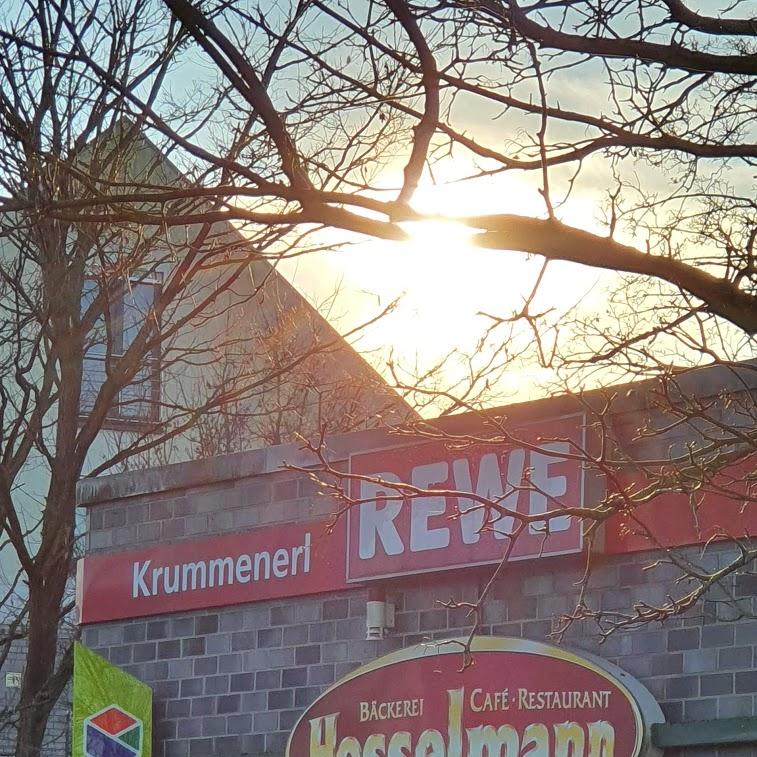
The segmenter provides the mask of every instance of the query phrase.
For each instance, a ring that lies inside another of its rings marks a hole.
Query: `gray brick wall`
[[[439,600],[469,601],[475,597],[486,571],[459,572],[454,579],[425,578],[409,583],[390,585],[389,597],[396,605],[396,630],[384,641],[365,641],[365,590],[336,594],[86,627],[83,641],[152,686],[156,696],[156,757],[207,757],[211,755],[279,755],[298,715],[323,689],[355,667],[386,652],[422,641],[448,637],[466,631],[466,611],[440,607]],[[615,634],[602,645],[578,626],[565,642],[575,648],[595,652],[639,678],[658,699],[670,723],[757,714],[757,620],[723,620],[699,611],[657,627]],[[502,579],[486,609],[484,633],[542,639],[551,632],[554,615],[573,602],[580,566],[567,567],[565,559],[556,558],[539,566],[516,566]],[[622,574],[634,575],[644,556],[611,560],[602,568],[602,585],[593,590],[600,601],[611,603],[619,591],[630,591],[640,599],[655,596],[665,584],[623,584]],[[729,755],[752,753],[734,749],[721,751]]]
[[[0,757],[8,757],[15,754],[16,740],[16,723],[19,688],[6,686],[6,673],[22,673],[26,663],[26,643],[23,638],[13,641],[0,671]],[[70,757],[70,712],[71,692],[67,688],[53,709],[49,718],[43,748],[43,757]]]
[[[323,689],[357,666],[384,653],[422,641],[464,633],[468,627],[465,610],[442,608],[440,600],[472,601],[491,572],[485,568],[384,582],[397,611],[395,631],[383,641],[365,641],[365,589],[89,626],[83,627],[83,642],[152,686],[155,694],[155,757],[236,757],[240,755],[282,755],[288,733],[301,712]],[[264,524],[306,520],[331,511],[331,502],[317,495],[307,477],[278,469],[283,460],[300,463],[307,459],[294,447],[282,447],[206,462],[104,479],[81,494],[89,510],[89,553],[100,553],[252,528]],[[599,654],[640,679],[658,699],[670,723],[757,714],[757,620],[724,614],[714,597],[687,615],[659,625],[613,634],[600,646],[593,628],[577,623],[563,643]],[[497,584],[486,607],[482,632],[543,640],[551,633],[555,616],[573,607],[583,564],[573,556],[511,564]],[[606,609],[627,607],[635,601],[659,601],[670,591],[670,576],[663,570],[643,571],[655,555],[641,553],[615,558],[601,557],[592,578],[591,599]],[[757,614],[755,576],[741,577],[734,585],[746,614]],[[388,441],[376,432],[363,432],[350,437],[349,445],[372,449]],[[757,746],[687,751],[683,754],[757,755]],[[710,548],[711,561],[724,564],[734,549],[727,544]],[[336,440],[336,452],[347,450],[347,442]]]

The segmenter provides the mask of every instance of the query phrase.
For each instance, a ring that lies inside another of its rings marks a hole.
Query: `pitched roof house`
[[[72,501],[64,487],[52,487],[56,470],[74,481],[82,471],[79,458],[86,453],[84,476],[190,460],[313,436],[323,427],[335,433],[404,420],[414,413],[380,376],[279,272],[276,260],[287,242],[278,229],[257,228],[250,239],[219,216],[207,222],[198,217],[210,206],[206,199],[183,198],[158,206],[146,194],[179,187],[175,195],[192,194],[192,185],[151,142],[127,123],[117,126],[63,168],[62,182],[89,181],[115,194],[142,190],[144,200],[91,211],[102,216],[73,221],[46,213],[0,213],[0,427],[3,433],[3,459],[19,459],[12,480],[12,508],[22,525],[21,547],[14,550],[9,539],[0,548],[1,623],[15,620],[27,597],[18,551],[36,554],[42,537],[40,512],[57,517]],[[64,728],[51,725],[45,755],[67,754]],[[26,663],[25,640],[14,642],[5,670],[16,674]],[[157,210],[164,220],[146,226],[136,220],[140,212]],[[195,212],[197,223],[172,225],[172,213]],[[12,725],[0,741],[0,754],[15,738]],[[52,528],[69,534],[73,514]],[[54,714],[66,720],[66,703],[61,699]],[[15,689],[5,699],[11,713],[16,700]],[[66,557],[54,567],[65,579]],[[56,172],[58,163],[43,168]]]
[[[122,466],[162,464],[314,436],[323,426],[330,432],[342,432],[407,420],[416,414],[370,365],[278,270],[279,254],[287,246],[278,229],[257,229],[252,239],[224,220],[143,230],[144,240],[133,238],[133,227],[120,232],[136,262],[115,273],[121,282],[113,288],[113,259],[101,256],[110,269],[96,265],[84,286],[84,309],[105,288],[111,288],[103,312],[98,315],[84,363],[82,414],[94,408],[108,365],[127,353],[145,321],[159,318],[160,344],[146,353],[132,380],[121,389],[108,410],[103,439],[91,458],[93,468],[139,437],[146,452],[120,461]],[[127,169],[135,185],[187,187],[187,180],[149,140],[139,133],[134,137]],[[162,312],[157,313],[161,295],[176,284],[182,264],[191,271]],[[182,214],[208,209],[207,202],[180,201]],[[150,435],[169,431],[168,440],[152,448]],[[162,206],[161,213],[171,214],[174,208]]]

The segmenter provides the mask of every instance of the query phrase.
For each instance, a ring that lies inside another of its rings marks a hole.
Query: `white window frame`
[[[121,399],[135,384],[131,384],[119,390],[118,401],[109,408],[103,425],[103,429],[132,429],[136,426],[154,425],[160,421],[160,401],[162,386],[160,348],[157,344],[153,349],[151,357],[146,357],[140,373],[146,368],[150,371],[150,376],[137,381],[138,385],[149,382],[150,388],[145,399]],[[125,329],[123,304],[127,293],[132,287],[145,285],[152,286],[154,291],[153,304],[162,291],[163,277],[159,272],[145,274],[132,274],[117,290],[118,299],[111,303],[111,328],[115,326],[118,330],[110,360],[116,362],[129,347],[123,343]],[[82,418],[87,417],[92,404],[84,408],[85,389],[88,361],[91,366],[95,360],[104,363],[108,357],[104,354],[92,354],[92,345],[83,356],[81,405],[80,414]],[[96,377],[91,382],[91,395],[93,403],[101,386]],[[130,413],[128,409],[140,404],[145,404],[148,412],[138,414]],[[87,281],[100,282],[96,277],[88,277]]]

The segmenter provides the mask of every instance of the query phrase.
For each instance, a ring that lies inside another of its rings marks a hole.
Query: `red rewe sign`
[[[681,492],[665,492],[635,509],[632,518],[620,512],[607,522],[605,550],[608,554],[620,554],[656,548],[658,544],[668,547],[676,547],[689,544],[708,543],[715,539],[741,539],[757,536],[757,508],[753,506],[757,492],[757,483],[753,475],[757,465],[757,454],[749,454],[723,469],[709,481],[696,471],[691,472],[692,482],[698,482],[695,495]],[[642,490],[651,483],[642,474],[631,471],[619,474],[618,479],[627,491]]]
[[[424,645],[393,653],[360,668],[328,690],[307,709],[291,733],[285,757],[493,757],[556,756],[569,757],[632,757],[659,753],[650,746],[649,727],[665,719],[651,694],[623,671],[599,660],[540,643],[495,637],[477,637],[473,643],[473,664],[461,672],[461,654],[459,644]]]
[[[399,498],[397,489],[391,488],[391,482],[403,482],[423,490],[436,489],[470,492],[498,502],[509,510],[531,515],[583,505],[583,471],[580,461],[570,457],[577,451],[571,444],[584,445],[584,415],[572,415],[528,427],[522,435],[526,447],[506,450],[499,445],[483,445],[463,450],[447,449],[443,443],[429,443],[356,454],[350,457],[350,472],[386,482],[381,484],[368,480],[350,480],[350,496],[361,503],[349,509],[347,579],[353,581],[493,563],[502,559],[516,523],[513,515],[495,518],[471,498],[436,495]],[[519,536],[510,555],[511,560],[579,552],[582,547],[581,521],[567,515],[552,518],[546,530],[544,522],[534,521]]]
[[[78,564],[77,587],[80,622],[89,623],[246,603],[262,600],[336,591],[347,587],[344,576],[344,527],[338,521],[333,533],[327,534],[327,522],[293,523],[261,528],[248,532],[162,545],[148,549],[82,558]]]

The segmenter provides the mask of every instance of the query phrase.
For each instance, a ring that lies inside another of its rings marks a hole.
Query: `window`
[[[99,317],[88,335],[83,364],[82,387],[80,404],[81,414],[86,415],[93,407],[100,389],[106,378],[106,362],[114,367],[129,348],[147,318],[154,317],[153,306],[160,291],[160,279],[156,276],[142,276],[130,279],[117,289],[104,309],[105,313]],[[143,357],[140,367],[131,383],[120,391],[107,415],[108,427],[121,427],[137,423],[156,422],[159,418],[160,380],[160,352],[157,346],[151,353]],[[82,313],[95,300],[99,291],[99,282],[94,279],[86,279],[82,297]]]

